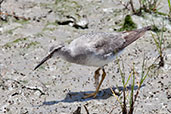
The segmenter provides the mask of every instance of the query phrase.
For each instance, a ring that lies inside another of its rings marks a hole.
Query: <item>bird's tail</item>
[[[126,42],[123,46],[122,48],[124,48],[138,39],[146,33],[144,32],[151,30],[152,28],[152,26],[146,26],[148,27],[144,27],[140,29],[130,31],[126,32],[123,33],[126,35],[123,36],[126,41]]]

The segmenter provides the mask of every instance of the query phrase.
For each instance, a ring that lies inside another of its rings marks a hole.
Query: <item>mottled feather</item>
[[[125,42],[126,41],[122,36],[122,34],[118,33],[104,33],[100,32],[102,33],[91,33],[83,35],[80,37],[76,39],[72,42],[71,43],[71,44],[67,47],[71,49],[71,55],[75,56],[79,54],[88,54],[92,53],[96,55],[104,56],[110,53],[116,52],[114,51],[119,49],[118,48],[122,47],[122,46]]]

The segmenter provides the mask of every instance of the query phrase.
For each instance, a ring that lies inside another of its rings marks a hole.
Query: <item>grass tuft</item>
[[[125,78],[124,65],[122,61],[122,70],[120,66],[119,59],[118,62],[118,66],[120,74],[122,79],[123,91],[123,98],[119,98],[112,89],[111,87],[111,90],[112,92],[115,97],[119,103],[122,110],[122,114],[133,114],[135,106],[134,105],[140,92],[141,87],[147,77],[149,73],[150,69],[149,66],[147,69],[145,66],[145,57],[144,55],[141,73],[141,77],[139,81],[137,79],[138,83],[138,88],[135,92],[136,80],[136,74],[137,76],[136,71],[133,63],[133,67],[131,73],[129,75],[127,80],[125,80]],[[129,92],[126,93],[127,88],[128,84],[128,83],[130,80],[132,76],[131,87],[130,95]],[[127,104],[129,104],[129,108],[128,109]]]
[[[157,50],[159,54],[159,57],[158,55],[159,60],[160,60],[158,64],[158,68],[165,66],[164,65],[164,56],[163,52],[165,48],[164,47],[164,27],[163,25],[161,32],[156,32],[156,35],[152,33],[151,34],[156,46]]]
[[[124,23],[122,27],[122,28],[119,29],[119,31],[128,31],[136,29],[137,27],[136,23],[134,23],[130,15],[126,15],[125,20],[124,18]]]

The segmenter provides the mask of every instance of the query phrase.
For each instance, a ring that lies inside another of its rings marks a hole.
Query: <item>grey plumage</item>
[[[52,51],[34,68],[34,70],[36,69],[46,61],[51,58],[55,56],[60,57],[69,62],[79,64],[90,66],[100,67],[95,71],[95,72],[94,76],[96,88],[96,92],[88,94],[88,96],[83,97],[85,98],[92,97],[96,97],[97,94],[103,81],[104,80],[106,75],[105,70],[103,66],[108,63],[115,59],[116,55],[122,51],[123,49],[142,36],[147,31],[151,29],[150,25],[149,27],[144,27],[144,28],[126,32],[102,33],[91,33],[83,35],[78,38],[74,40],[68,45],[58,45],[57,47],[53,47],[49,50]],[[100,74],[99,72],[102,68],[102,77],[99,84],[99,78]]]
[[[102,67],[114,59],[116,54],[117,54],[126,47],[133,42],[142,36],[147,31],[151,29],[151,26],[150,26],[131,31],[125,32],[121,32],[107,33],[103,32],[95,33],[90,33],[83,35],[72,41],[69,45],[63,46],[59,46],[56,48],[51,49],[51,51],[49,55],[51,55],[48,59],[52,57],[52,56],[56,56],[60,57],[69,62],[79,64],[90,66]],[[37,66],[35,69],[38,68]]]

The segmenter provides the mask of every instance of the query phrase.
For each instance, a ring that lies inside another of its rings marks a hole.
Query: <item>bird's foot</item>
[[[97,94],[97,92],[93,92],[95,93],[85,93],[85,96],[82,98],[84,99],[92,97],[95,98]]]

